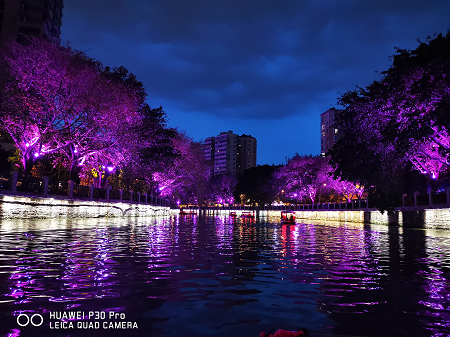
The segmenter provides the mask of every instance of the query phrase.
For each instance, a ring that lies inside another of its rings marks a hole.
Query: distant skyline
[[[169,118],[169,125],[184,130],[197,142],[231,129],[236,134],[252,135],[258,141],[257,164],[280,164],[296,153],[320,155],[320,114],[336,104],[339,95],[358,86],[364,87],[381,77],[378,73],[388,69],[395,48],[414,49],[418,46],[417,38],[424,42],[428,36],[447,32],[450,27],[450,4],[449,0],[412,1],[290,0],[282,1],[216,0],[178,0],[126,1],[122,0],[70,1],[65,0],[61,30],[63,43],[70,41],[72,47],[83,51],[110,67],[125,66],[143,83],[148,94],[147,102],[153,107],[163,106]]]

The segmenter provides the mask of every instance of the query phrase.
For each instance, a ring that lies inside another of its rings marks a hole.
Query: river
[[[450,232],[349,223],[302,221],[289,225],[281,224],[277,218],[243,219],[222,216],[174,216],[153,218],[0,221],[0,336],[228,336],[258,337],[260,332],[281,328],[292,331],[305,326],[315,336],[449,336],[450,325]]]

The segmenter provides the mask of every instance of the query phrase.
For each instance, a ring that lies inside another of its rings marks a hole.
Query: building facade
[[[237,177],[241,178],[245,170],[252,167],[256,167],[256,139],[252,136],[244,134],[238,137],[237,160]]]
[[[39,37],[54,43],[59,43],[61,31],[62,19],[63,0],[9,0],[5,1],[0,1],[0,40],[2,44],[9,41],[20,39],[21,36],[35,37]]]
[[[254,137],[246,135],[239,136],[230,131],[226,132],[221,132],[218,136],[212,137],[208,137],[204,142],[204,157],[211,162],[213,174],[215,176],[227,174],[237,178],[241,177],[245,169],[256,166],[256,140]]]
[[[320,130],[321,134],[321,155],[325,156],[330,149],[332,148],[339,138],[339,129],[336,123],[335,116],[337,112],[342,111],[334,108],[332,108],[321,114]]]

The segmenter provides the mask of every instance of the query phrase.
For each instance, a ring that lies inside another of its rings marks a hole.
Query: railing
[[[73,196],[79,198],[88,199],[90,195],[90,187],[76,184],[74,184],[73,192]]]
[[[244,205],[240,205],[220,206],[222,207],[214,206],[206,206],[200,208],[215,210],[251,210],[262,210],[285,211],[307,211],[340,210],[364,210],[369,208],[369,203],[367,199],[357,199],[346,202],[305,204],[277,205],[254,206]],[[198,207],[189,206],[185,209],[198,209]]]
[[[18,194],[40,196],[53,196],[62,198],[104,201],[108,202],[111,200],[128,203],[148,204],[169,207],[170,203],[168,200],[155,196],[144,193],[137,193],[132,191],[118,190],[113,190],[110,186],[106,188],[95,188],[93,184],[86,186],[76,184],[72,181],[65,182],[53,181],[46,177],[39,178],[29,177],[19,180],[17,171],[10,171],[10,178],[0,177],[0,189],[7,190],[13,195]]]
[[[47,193],[53,195],[68,195],[68,184],[67,182],[49,181],[48,184],[48,188]]]
[[[163,199],[157,196],[142,194],[131,191],[121,190],[114,190],[110,187],[104,188],[95,188],[93,184],[90,186],[84,186],[76,184],[72,181],[64,182],[50,181],[48,177],[37,178],[29,177],[25,179],[18,179],[18,171],[10,171],[10,178],[0,177],[0,189],[9,190],[11,194],[15,194],[20,193],[47,196],[47,195],[88,200],[103,200],[108,202],[111,200],[129,203],[134,203],[147,204],[170,207],[176,207],[173,203],[171,204],[169,200]],[[268,205],[257,207],[247,205],[243,206],[239,205],[230,205],[221,207],[213,206],[198,207],[191,206],[187,209],[226,210],[246,210],[250,211],[254,210],[303,211],[350,210],[368,210],[370,203],[368,199],[355,199],[347,202],[285,205]],[[444,191],[436,193],[430,189],[425,196],[415,192],[411,195],[403,194],[401,201],[402,207],[450,207],[450,186]]]
[[[16,185],[17,191],[24,192],[42,193],[43,191],[43,180],[38,178],[31,177],[27,177],[27,179],[21,179],[17,180]]]
[[[113,200],[119,200],[121,199],[121,195],[119,190],[110,190],[109,194],[109,198]]]
[[[268,205],[255,207],[246,205],[245,206],[237,205],[233,205],[224,207],[208,206],[200,207],[201,209],[210,210],[262,210],[285,211],[328,211],[339,210],[343,211],[348,210],[368,210],[370,206],[370,201],[367,199],[355,199],[345,202],[326,203],[279,205]],[[406,207],[425,208],[437,208],[450,207],[450,187],[447,187],[445,191],[440,191],[436,193],[432,190],[430,190],[425,194],[420,195],[417,191],[410,195],[404,194],[401,199],[399,197],[397,209],[401,210]]]

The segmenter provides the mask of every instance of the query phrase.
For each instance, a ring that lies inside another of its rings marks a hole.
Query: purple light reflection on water
[[[20,336],[20,331],[21,333],[20,329],[11,329],[11,333],[8,334],[7,337],[16,337]]]
[[[96,310],[124,312],[129,320],[139,322],[139,331],[127,331],[128,336],[141,336],[143,331],[156,335],[229,336],[258,336],[260,331],[281,327],[294,330],[303,325],[315,332],[346,335],[373,336],[438,336],[449,329],[450,289],[448,282],[450,271],[450,235],[436,234],[431,236],[422,231],[355,224],[324,223],[281,225],[274,220],[263,222],[225,216],[207,217],[187,217],[77,221],[52,227],[47,221],[36,221],[7,227],[0,222],[0,335],[7,335],[19,328],[14,317],[23,312],[41,313],[47,320],[50,312],[72,310],[83,311]],[[98,330],[92,333],[72,331],[71,336],[94,336],[110,335],[112,331]],[[47,325],[40,335],[59,336],[61,332],[50,330]],[[23,329],[21,336],[32,334],[31,330]],[[31,233],[33,241],[21,233]]]

